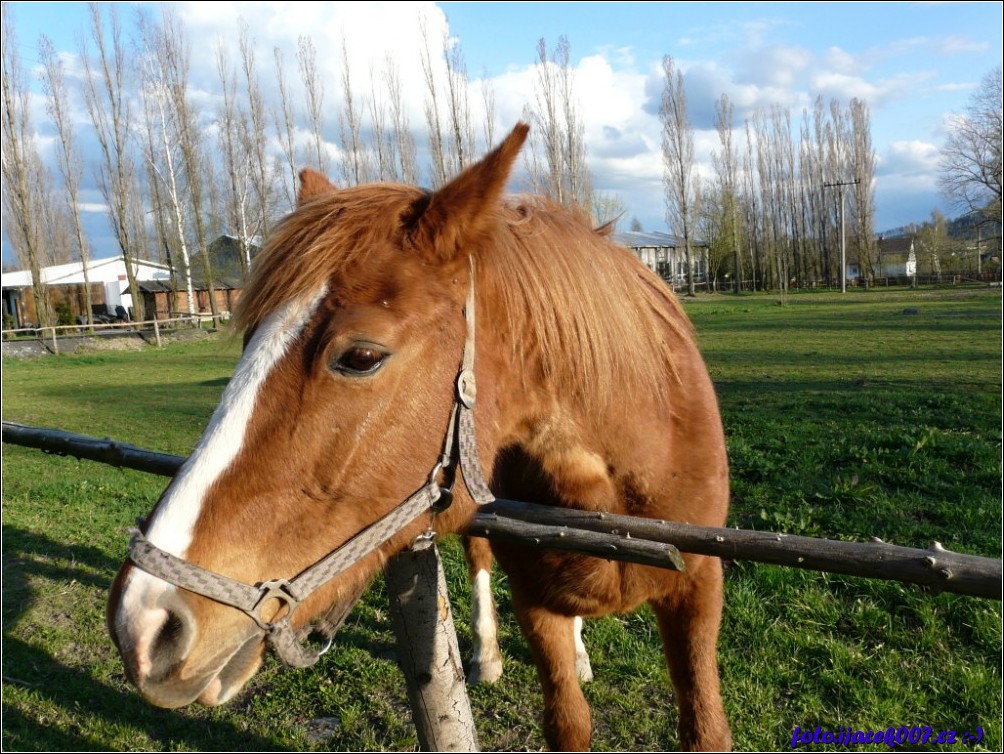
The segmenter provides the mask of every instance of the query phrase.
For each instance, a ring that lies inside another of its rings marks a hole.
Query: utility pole
[[[846,293],[846,255],[845,224],[844,220],[845,212],[845,196],[843,187],[851,185],[856,185],[860,183],[860,179],[855,179],[852,181],[837,181],[823,184],[823,189],[838,187],[840,188],[840,230],[841,252],[841,293]]]

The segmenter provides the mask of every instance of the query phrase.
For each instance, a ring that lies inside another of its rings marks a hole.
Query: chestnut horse
[[[283,637],[358,595],[388,559],[429,527],[431,505],[441,509],[440,467],[456,458],[454,430],[466,415],[478,433],[460,458],[477,469],[456,479],[453,505],[435,515],[437,532],[463,532],[476,509],[481,468],[496,495],[561,506],[719,526],[725,521],[728,495],[727,461],[715,394],[684,314],[662,281],[584,218],[538,197],[503,199],[503,190],[529,129],[521,123],[497,148],[435,193],[391,183],[337,189],[316,173],[304,170],[297,209],[277,227],[258,258],[235,319],[245,334],[245,351],[203,437],[143,525],[111,590],[107,621],[130,678],[149,702],[166,707],[227,702],[258,669],[268,639],[291,664],[301,664]],[[532,652],[543,689],[545,738],[555,750],[587,749],[591,738],[590,712],[576,675],[575,616],[599,616],[649,603],[657,619],[679,708],[679,744],[686,749],[729,749],[730,733],[720,697],[716,650],[722,603],[722,573],[719,559],[687,554],[685,573],[498,543],[491,547],[509,579],[517,619]],[[404,521],[365,546],[359,543],[393,517]],[[347,548],[352,556],[332,570],[330,559]]]

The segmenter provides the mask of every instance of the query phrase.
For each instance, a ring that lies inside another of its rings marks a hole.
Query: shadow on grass
[[[153,708],[125,686],[124,675],[121,689],[102,681],[89,669],[69,666],[18,633],[18,624],[40,597],[36,584],[41,580],[63,583],[77,582],[91,588],[107,589],[119,565],[99,549],[88,545],[69,545],[17,527],[3,527],[3,679],[4,685],[3,750],[68,751],[107,750],[111,741],[95,737],[93,730],[119,730],[123,736],[136,736],[125,729],[143,731],[164,750],[182,748],[197,750],[280,750],[273,741],[248,732],[231,721],[195,719],[177,711]],[[53,725],[51,707],[61,710],[58,716],[76,721],[69,726]],[[26,695],[32,699],[17,708],[12,699]],[[59,610],[70,613],[73,607],[57,606]],[[25,692],[12,693],[15,687]]]

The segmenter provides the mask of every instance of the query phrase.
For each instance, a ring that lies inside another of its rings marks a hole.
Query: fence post
[[[401,665],[405,675],[408,693],[421,751],[479,751],[442,564],[435,543],[427,542],[392,558],[386,569],[386,583]]]
[[[56,328],[52,326],[52,343],[53,351],[54,355],[58,355],[59,351],[57,335]]]
[[[155,341],[158,348],[162,346],[158,321],[155,314],[153,321],[155,337]]]

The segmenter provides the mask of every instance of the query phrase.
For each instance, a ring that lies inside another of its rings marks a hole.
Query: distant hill
[[[948,237],[959,239],[974,239],[978,235],[984,239],[1001,236],[1001,225],[1000,221],[989,223],[984,222],[982,228],[977,228],[982,218],[980,213],[973,212],[948,220]],[[885,230],[875,235],[888,239],[909,237],[916,234],[925,223],[917,223]]]

